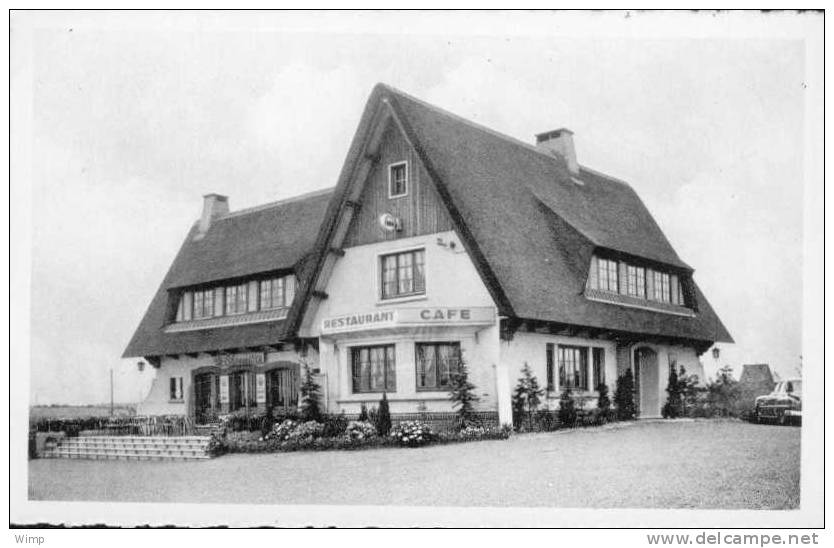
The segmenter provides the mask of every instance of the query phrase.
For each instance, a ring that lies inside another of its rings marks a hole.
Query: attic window
[[[639,304],[653,302],[668,307],[689,307],[684,296],[682,279],[677,274],[619,260],[594,256],[592,257],[587,284],[588,296],[621,303]]]
[[[394,198],[406,196],[408,192],[408,165],[405,161],[389,165],[388,179],[389,189],[389,198]]]

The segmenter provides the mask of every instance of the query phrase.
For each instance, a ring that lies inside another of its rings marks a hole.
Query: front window
[[[407,186],[408,176],[408,167],[406,162],[400,162],[389,166],[389,198],[394,198],[407,195],[408,190]]]
[[[451,376],[458,371],[460,363],[460,345],[457,341],[450,343],[417,343],[416,348],[417,370],[417,388],[423,390],[447,389],[451,383]]]
[[[352,385],[354,393],[396,391],[396,374],[395,345],[388,345],[357,347],[351,348],[351,363]]]
[[[247,283],[234,286],[229,286],[225,288],[225,306],[226,314],[230,315],[246,313],[247,308],[248,293],[247,290]]]
[[[424,249],[381,256],[381,274],[382,298],[386,299],[407,296],[425,294]]]
[[[559,373],[560,386],[563,388],[568,387],[572,389],[588,390],[588,349],[584,347],[564,346],[560,345],[558,349]]]

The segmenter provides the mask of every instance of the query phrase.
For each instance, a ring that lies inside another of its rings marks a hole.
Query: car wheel
[[[762,417],[760,413],[760,409],[758,405],[757,405],[754,410],[754,420],[757,424],[761,424],[763,422]]]
[[[779,415],[778,418],[778,424],[782,425],[783,426],[787,424],[787,422],[788,418],[783,410]]]

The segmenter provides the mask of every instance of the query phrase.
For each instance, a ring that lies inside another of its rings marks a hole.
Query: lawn
[[[258,503],[273,504],[531,506],[618,508],[697,508],[790,509],[799,507],[800,428],[742,423],[738,421],[642,422],[598,428],[512,436],[511,440],[444,445],[423,448],[269,454],[235,454],[200,462],[34,460],[29,463],[29,499],[56,500]]]

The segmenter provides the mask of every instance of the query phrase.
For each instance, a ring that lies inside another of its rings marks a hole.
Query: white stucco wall
[[[192,373],[196,368],[215,366],[215,357],[201,352],[196,358],[192,357],[182,356],[178,359],[167,357],[163,358],[160,366],[157,370],[149,392],[145,400],[138,405],[137,413],[141,415],[186,415],[190,409],[190,398],[194,396],[191,390],[192,378]],[[319,367],[319,354],[311,347],[304,358],[294,351],[268,352],[266,359],[266,364],[278,361],[288,361],[298,363],[307,363],[314,369]],[[171,377],[182,377],[184,401],[171,401],[169,397],[170,381]],[[253,370],[256,374],[263,365],[255,365]]]
[[[507,367],[509,371],[511,389],[514,390],[519,379],[525,362],[530,366],[542,389],[546,389],[547,383],[546,356],[546,346],[549,342],[555,345],[565,345],[604,348],[604,369],[610,397],[612,397],[616,386],[616,366],[615,343],[610,341],[524,332],[516,332],[511,341],[501,341],[500,359]],[[554,376],[555,390],[543,397],[543,407],[556,410],[560,392],[558,368],[558,352],[554,352]],[[598,383],[593,377],[593,368],[589,350],[588,365],[589,387],[595,387]],[[584,392],[574,391],[574,395],[597,396],[595,389]],[[596,404],[589,402],[591,406]]]
[[[333,412],[358,412],[361,402],[376,406],[382,394],[352,394],[350,369],[350,347],[380,344],[396,344],[396,392],[387,394],[392,412],[415,412],[422,401],[428,411],[451,411],[448,392],[426,392],[416,390],[415,342],[459,341],[473,382],[481,399],[478,409],[496,410],[495,366],[499,361],[497,315],[494,325],[468,326],[435,326],[383,329],[333,335],[322,334],[321,327],[323,319],[354,313],[381,312],[394,309],[413,308],[496,307],[474,265],[453,231],[429,235],[347,248],[344,255],[336,263],[326,287],[328,298],[320,302],[314,313],[307,335],[320,337],[321,366],[328,388],[328,409]],[[379,255],[420,247],[425,248],[426,295],[402,299],[380,300]]]

